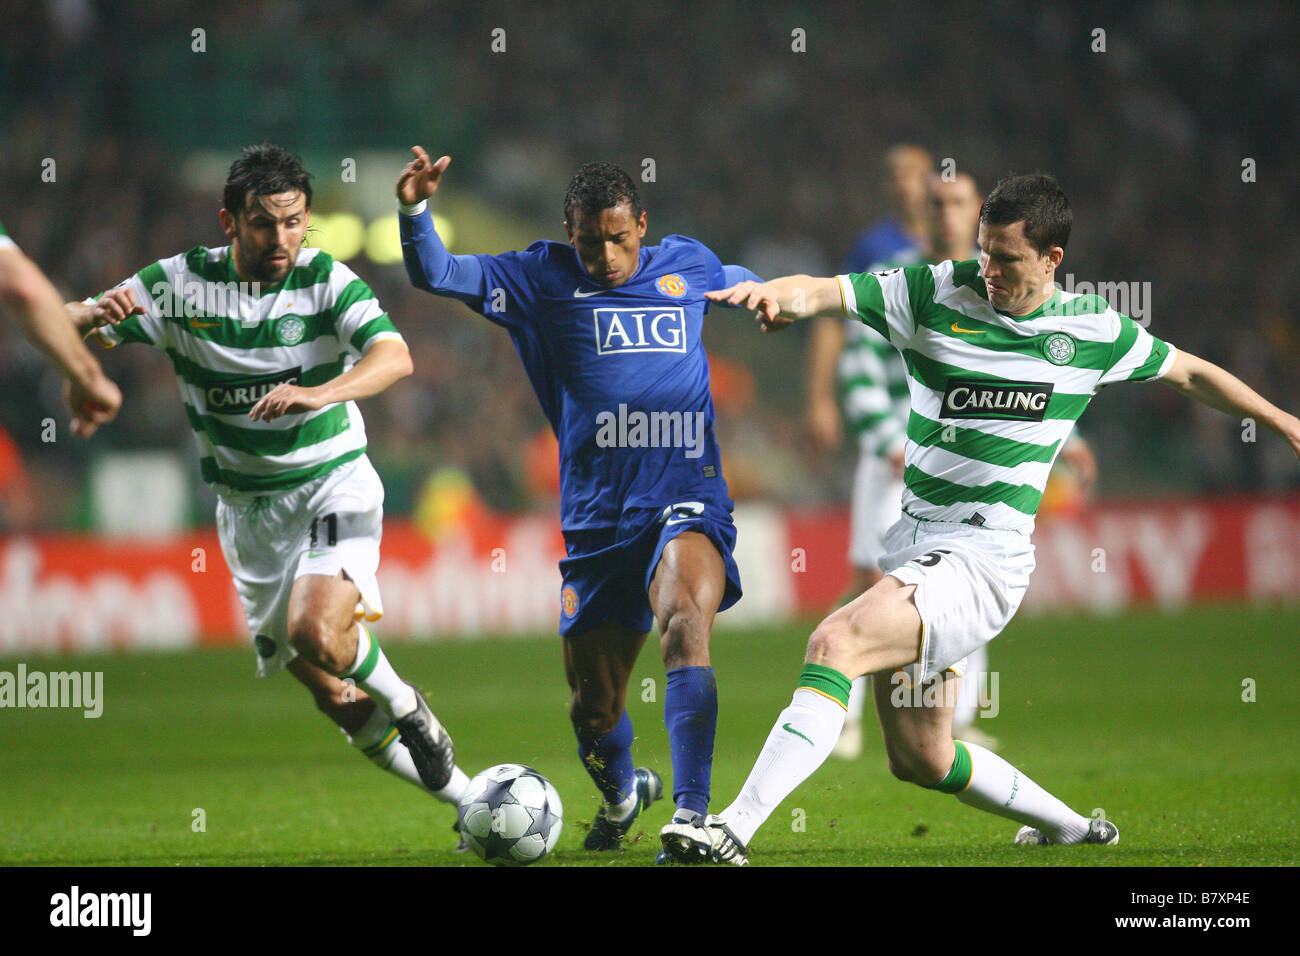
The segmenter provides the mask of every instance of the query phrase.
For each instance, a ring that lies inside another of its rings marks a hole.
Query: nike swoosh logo
[[[816,747],[812,740],[795,729],[788,722],[783,725],[782,729],[803,739],[808,742],[812,746]]]
[[[309,552],[307,556],[309,559],[313,559],[329,555],[328,552]]]
[[[604,290],[599,290],[588,292],[583,292],[579,289],[574,290],[573,296],[576,298],[585,298],[601,294]]]
[[[200,323],[195,319],[191,319],[190,322],[191,326],[195,328],[205,328],[218,327],[222,323]]]
[[[952,331],[961,333],[974,334],[985,334],[986,330],[973,330],[961,328],[957,322],[954,322],[951,326]]]
[[[688,516],[672,517],[665,521],[665,525],[670,525],[687,521],[700,517],[697,515],[686,515]]]

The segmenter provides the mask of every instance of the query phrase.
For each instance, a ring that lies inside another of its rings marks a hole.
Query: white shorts
[[[862,569],[874,569],[885,551],[884,536],[888,530],[901,516],[901,502],[904,485],[901,477],[896,477],[891,461],[863,449],[859,454],[853,482],[850,535],[849,560],[854,567]]]
[[[334,577],[340,570],[356,584],[362,595],[356,610],[357,619],[377,620],[383,613],[376,577],[379,562],[384,493],[381,480],[366,456],[361,457],[315,480],[282,493],[264,495],[224,492],[218,498],[216,517],[221,548],[231,572],[257,651],[259,677],[275,673],[298,655],[288,641],[289,596],[295,579],[312,573]]]
[[[1012,531],[987,529],[964,524],[923,521],[905,514],[885,535],[886,555],[880,559],[881,570],[905,584],[917,585],[913,597],[923,623],[919,659],[904,669],[911,683],[924,683],[950,669],[959,676],[965,674],[967,656],[996,637],[1010,621],[1024,597],[1035,564],[1034,548],[1028,536]]]

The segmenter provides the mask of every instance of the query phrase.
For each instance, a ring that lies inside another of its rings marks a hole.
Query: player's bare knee
[[[570,710],[570,719],[579,736],[590,738],[602,736],[612,731],[617,724],[622,714],[622,708],[616,705],[612,699],[596,700],[581,697],[575,694],[572,700]]]
[[[860,638],[850,628],[847,616],[840,612],[836,612],[823,620],[814,630],[809,639],[805,661],[834,668],[846,673],[854,654],[859,651]]]
[[[291,620],[289,628],[289,640],[294,649],[305,658],[328,672],[339,673],[348,667],[352,662],[347,655],[342,652],[340,635],[321,618],[313,616],[305,616]]]
[[[671,612],[662,624],[660,642],[662,659],[667,669],[708,663],[708,639],[702,615],[693,605],[683,605]]]

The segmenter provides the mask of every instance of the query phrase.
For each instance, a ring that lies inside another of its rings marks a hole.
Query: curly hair
[[[299,157],[280,146],[266,142],[241,149],[241,157],[231,165],[223,194],[224,207],[234,215],[245,209],[249,198],[298,191],[303,193],[309,210],[312,198],[311,175],[305,170]]]
[[[570,182],[564,198],[564,213],[566,222],[571,222],[574,209],[580,210],[585,214],[593,214],[626,203],[630,206],[634,218],[640,218],[642,208],[635,182],[622,168],[610,163],[597,161],[585,164],[579,169]]]

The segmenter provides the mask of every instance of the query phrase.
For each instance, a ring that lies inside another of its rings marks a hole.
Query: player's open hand
[[[284,415],[316,410],[322,407],[325,403],[315,389],[283,383],[261,398],[249,412],[249,419],[269,422]]]
[[[775,291],[766,283],[758,283],[751,280],[746,280],[726,289],[709,291],[704,294],[709,300],[734,307],[742,307],[753,312],[756,320],[765,333],[781,330],[794,322],[793,318],[782,315],[780,307]]]
[[[116,384],[100,371],[86,381],[66,380],[64,391],[66,403],[73,413],[71,428],[74,434],[83,438],[92,436],[99,426],[112,420],[117,414],[122,402],[122,396]]]
[[[128,287],[118,287],[105,292],[91,308],[92,324],[96,326],[109,325],[115,326],[133,314],[143,314],[145,310],[142,305],[136,303],[133,291]]]
[[[443,155],[435,162],[431,162],[426,151],[421,146],[413,146],[411,150],[415,158],[405,166],[398,180],[396,191],[400,202],[409,205],[414,205],[433,196],[439,186],[441,177],[451,162],[450,156]]]

